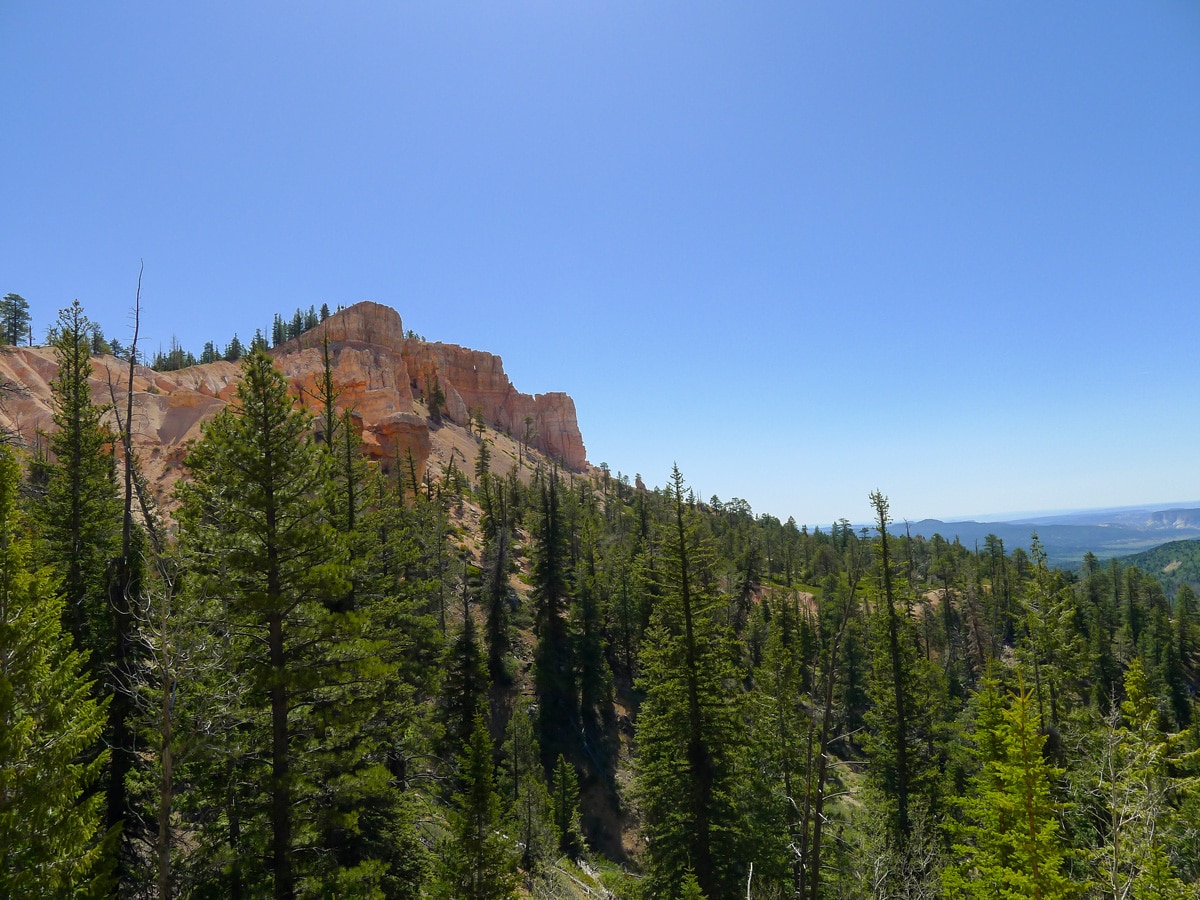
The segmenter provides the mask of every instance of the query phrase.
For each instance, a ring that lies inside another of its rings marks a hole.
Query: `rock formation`
[[[528,443],[572,470],[581,470],[587,463],[573,400],[566,393],[552,392],[533,396],[517,392],[504,372],[500,357],[450,344],[429,343],[408,337],[404,345],[404,355],[409,364],[410,386],[416,395],[427,401],[435,379],[445,396],[446,416],[458,424],[468,425],[473,413],[480,413],[489,426]]]
[[[440,425],[431,419],[426,404],[435,383],[445,396],[443,418],[468,428],[472,415],[481,415],[490,428],[508,433],[575,471],[587,465],[573,401],[565,393],[521,394],[511,385],[498,356],[452,345],[405,338],[399,313],[378,303],[362,302],[332,315],[319,326],[271,352],[298,397],[315,412],[318,385],[324,373],[324,347],[328,346],[339,410],[348,408],[361,433],[365,451],[388,467],[411,456],[421,472],[431,452],[431,432]],[[138,366],[135,375],[134,443],[147,475],[163,498],[178,479],[188,443],[201,435],[201,426],[235,396],[241,366],[222,361],[171,372],[158,372]],[[52,431],[50,384],[57,370],[52,348],[4,347],[0,349],[0,427],[27,445],[37,445],[39,432]],[[110,356],[93,358],[92,394],[98,403],[111,404],[114,391],[123,409],[128,365]]]

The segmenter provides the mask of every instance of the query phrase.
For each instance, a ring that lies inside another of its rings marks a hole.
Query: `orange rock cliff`
[[[339,411],[348,409],[361,431],[365,453],[389,466],[411,454],[422,471],[431,452],[431,431],[439,426],[431,419],[426,404],[436,383],[445,397],[441,418],[466,427],[473,415],[481,415],[488,426],[523,440],[572,471],[588,465],[572,399],[564,393],[522,394],[511,385],[498,356],[449,344],[431,343],[404,336],[401,317],[395,310],[377,303],[361,302],[330,316],[316,328],[270,351],[298,397],[315,410],[318,383],[324,371],[323,346],[328,343]],[[138,365],[134,380],[133,440],[145,474],[163,496],[179,477],[188,443],[201,435],[201,425],[232,399],[240,377],[240,365],[223,361],[160,373]],[[39,432],[52,432],[50,383],[57,371],[52,348],[0,348],[0,426],[26,445],[35,445]],[[92,391],[97,403],[110,404],[115,394],[123,411],[128,364],[109,356],[93,358]]]

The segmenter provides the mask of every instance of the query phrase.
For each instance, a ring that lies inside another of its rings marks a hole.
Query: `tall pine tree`
[[[501,832],[503,805],[494,788],[492,745],[487,726],[482,716],[478,716],[461,762],[459,776],[462,788],[453,800],[454,810],[451,820],[453,840],[444,847],[444,870],[440,893],[449,900],[506,900],[516,897],[516,853],[511,838]]]
[[[730,898],[744,877],[746,821],[740,800],[745,786],[745,738],[728,628],[717,614],[722,605],[713,593],[712,553],[701,537],[683,491],[683,477],[675,467],[669,489],[673,516],[666,533],[665,592],[657,605],[641,651],[642,685],[647,695],[638,720],[638,782],[648,843],[647,876],[653,896],[672,896],[690,870],[708,898]]]
[[[90,753],[104,728],[106,703],[95,699],[85,668],[85,653],[71,647],[71,638],[62,632],[62,601],[52,591],[49,571],[31,571],[29,545],[22,534],[17,510],[18,467],[9,450],[0,447],[0,897],[100,897],[108,892],[107,870],[112,865],[103,852],[102,795],[93,790],[107,755]]]
[[[1043,900],[1064,900],[1081,895],[1084,886],[1074,883],[1066,870],[1069,851],[1057,817],[1059,806],[1052,797],[1052,788],[1061,772],[1047,763],[1041,753],[1046,737],[1039,732],[1034,699],[1022,683],[1005,708],[991,685],[980,698],[976,742],[982,758],[982,769],[959,804],[965,821],[955,831],[954,851],[958,859],[942,873],[946,898],[991,898]]]
[[[296,896],[294,807],[297,787],[297,711],[328,675],[338,618],[327,606],[346,590],[339,543],[326,518],[323,491],[328,479],[328,456],[313,443],[307,414],[293,405],[283,376],[260,350],[246,358],[235,402],[213,418],[187,460],[193,479],[181,487],[180,519],[191,566],[212,592],[227,596],[228,615],[244,668],[252,674],[254,702],[268,724],[251,753],[268,761],[264,821],[274,896],[280,900]]]
[[[574,663],[567,614],[569,599],[569,564],[565,525],[560,504],[558,474],[553,471],[544,482],[541,491],[541,510],[535,533],[535,552],[533,568],[533,592],[537,641],[535,653],[535,685],[539,706],[539,740],[545,771],[550,772],[560,754],[572,759],[578,758],[578,715]]]

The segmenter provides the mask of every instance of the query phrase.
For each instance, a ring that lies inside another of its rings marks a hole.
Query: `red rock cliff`
[[[317,328],[271,352],[298,396],[315,411],[318,384],[324,371],[323,350],[327,339],[339,408],[349,409],[361,430],[366,453],[388,464],[412,454],[420,470],[431,453],[430,422],[415,399],[423,400],[435,377],[446,396],[446,418],[465,426],[472,411],[479,410],[490,427],[512,434],[577,471],[587,464],[572,399],[563,393],[521,394],[510,383],[497,356],[460,347],[405,338],[400,315],[386,306],[364,301],[332,315]],[[163,374],[138,366],[134,382],[135,400],[134,441],[147,474],[164,497],[179,477],[188,442],[200,436],[202,423],[213,416],[235,394],[241,368],[235,363],[218,362]],[[0,406],[0,427],[18,434],[28,444],[36,442],[38,431],[52,431],[50,382],[57,371],[51,348],[0,348],[0,382],[13,387]],[[111,403],[109,380],[116,384],[122,403],[127,366],[110,356],[93,359],[92,391],[97,403]]]
[[[413,389],[423,399],[427,399],[435,378],[445,395],[446,415],[456,423],[467,425],[474,410],[480,412],[490,427],[506,432],[519,440],[526,440],[542,452],[560,461],[569,469],[580,470],[586,465],[586,456],[572,398],[561,392],[532,395],[517,392],[503,370],[501,358],[492,354],[443,343],[429,343],[410,338],[405,341],[404,354],[409,363]]]
[[[335,369],[335,381],[355,385],[345,402],[362,413],[366,429],[382,414],[381,403],[396,403],[395,409],[415,398],[425,402],[435,380],[446,397],[444,415],[456,424],[467,425],[473,412],[479,410],[489,426],[522,439],[528,435],[533,446],[575,471],[586,466],[586,454],[571,397],[559,392],[535,395],[519,393],[507,378],[500,356],[452,345],[404,337],[401,317],[395,310],[367,300],[334,314],[318,327],[275,351],[285,371],[320,371],[320,349],[327,337],[334,362],[340,367],[348,350],[371,355],[373,365],[367,366],[363,356],[355,372],[377,371],[379,385],[364,384]],[[289,361],[298,353],[304,356],[302,364]],[[371,394],[385,388],[384,394]]]

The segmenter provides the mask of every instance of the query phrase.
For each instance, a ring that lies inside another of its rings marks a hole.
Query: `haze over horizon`
[[[0,7],[0,169],[0,291],[28,299],[38,336],[75,297],[110,336],[126,341],[139,260],[145,260],[142,349],[247,339],[277,313],[371,299],[394,307],[418,334],[499,354],[518,390],[572,395],[591,462],[662,485],[675,461],[699,496],[744,497],[754,510],[809,523],[869,520],[868,491],[883,490],[897,519],[965,519],[984,510],[1073,510],[1156,504],[1162,498],[1200,495],[1195,337],[1200,317],[1200,6],[1157,0],[1144,3],[882,4],[404,4],[120,5],[10,3]]]

